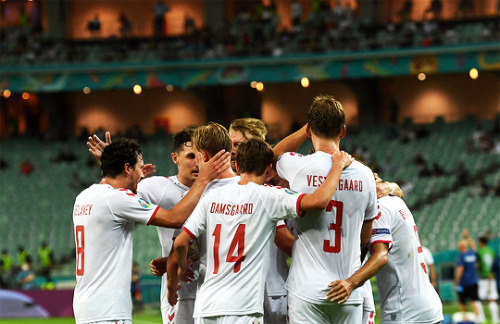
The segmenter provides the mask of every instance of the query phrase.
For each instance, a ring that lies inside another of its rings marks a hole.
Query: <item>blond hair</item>
[[[194,132],[192,139],[192,143],[195,149],[199,151],[205,151],[211,156],[213,156],[221,150],[225,150],[227,152],[231,152],[232,146],[228,131],[225,127],[217,123],[211,122],[206,125],[198,127]]]
[[[267,134],[267,128],[265,124],[262,120],[254,118],[240,118],[232,121],[229,128],[229,131],[235,132],[241,132],[244,138],[248,140],[248,139],[255,138],[265,141]]]

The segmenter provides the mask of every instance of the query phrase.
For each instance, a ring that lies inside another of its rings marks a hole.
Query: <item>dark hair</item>
[[[192,137],[196,128],[194,127],[188,127],[174,134],[173,139],[173,144],[172,142],[174,152],[178,153],[183,150],[185,146],[191,147]]]
[[[101,158],[101,176],[104,177],[108,176],[113,178],[119,175],[123,172],[125,164],[130,164],[133,168],[138,161],[138,157],[142,157],[142,151],[139,145],[136,141],[124,138],[117,138],[103,150]]]
[[[273,163],[274,154],[270,146],[265,142],[259,139],[254,138],[242,143],[238,149],[237,156],[236,160],[238,167],[240,173],[245,173],[254,174],[258,176],[262,175],[268,166]]]
[[[482,244],[487,245],[489,241],[490,240],[486,237],[484,236],[480,236],[482,237],[479,237],[479,242]]]
[[[328,138],[335,138],[339,136],[345,123],[345,115],[341,103],[332,96],[326,95],[320,95],[315,97],[308,113],[307,121],[312,132],[318,136]]]

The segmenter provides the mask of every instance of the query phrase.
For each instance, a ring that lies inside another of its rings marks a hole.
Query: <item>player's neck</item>
[[[326,153],[331,154],[338,151],[339,147],[340,139],[333,139],[321,138],[316,136],[312,136],[312,140],[315,151],[321,151]]]
[[[187,187],[191,188],[194,183],[195,180],[192,180],[188,178],[183,176],[179,173],[178,175],[177,173],[177,178],[179,182]]]
[[[243,185],[245,185],[249,183],[249,182],[253,182],[259,185],[263,185],[265,182],[267,176],[266,173],[260,176],[254,174],[244,173],[242,174],[240,174],[240,180],[238,183],[238,184]]]
[[[228,166],[228,168],[220,173],[220,175],[215,179],[222,179],[229,178],[237,176],[236,175],[230,166]]]
[[[109,177],[105,177],[101,180],[100,184],[107,184],[111,186],[116,189],[122,188],[127,189],[127,180],[120,176],[118,176],[114,178]]]

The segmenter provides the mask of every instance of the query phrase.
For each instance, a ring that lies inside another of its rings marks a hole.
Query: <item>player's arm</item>
[[[178,296],[177,292],[179,289],[179,274],[183,271],[182,268],[187,269],[187,255],[189,244],[191,238],[186,231],[182,231],[176,238],[174,241],[174,245],[173,254],[169,255],[169,260],[167,263],[167,284],[168,294],[167,296],[169,304],[173,306],[177,303]],[[178,260],[182,260],[179,265]]]
[[[156,276],[161,277],[167,270],[166,265],[167,267],[167,257],[160,257],[152,260],[149,265],[151,273]]]
[[[372,230],[373,221],[364,221],[362,226],[360,238],[361,256],[361,260],[364,260],[367,254],[369,247],[369,246]]]
[[[431,283],[434,288],[437,288],[437,277],[434,263],[429,265],[430,277]]]
[[[458,265],[455,270],[454,286],[455,290],[459,291],[459,286],[460,280],[463,274],[464,268],[464,266],[462,265]]]
[[[375,180],[376,184],[377,194],[377,199],[383,197],[390,195],[397,196],[400,198],[404,198],[404,194],[402,190],[397,183],[385,181],[385,182],[380,178],[379,178],[377,173],[374,173]]]
[[[103,142],[95,133],[94,135],[89,137],[87,143],[88,148],[89,146],[89,153],[100,162],[103,150],[107,146],[111,143],[111,136],[109,131],[105,131],[105,138],[106,142]]]
[[[197,158],[199,169],[199,175],[186,196],[170,210],[159,208],[149,224],[150,225],[174,228],[180,228],[184,223],[194,209],[208,183],[229,167],[230,159],[229,161],[230,153],[222,150],[205,163],[204,163],[200,152],[198,153]]]
[[[293,255],[292,254],[292,250],[294,242],[294,237],[291,232],[290,232],[286,226],[282,226],[282,227],[277,228],[275,238],[275,243],[279,249],[286,253],[289,256]]]
[[[299,149],[302,144],[308,137],[306,130],[307,124],[302,127],[302,128],[291,134],[286,137],[273,147],[274,157],[277,158],[283,154],[287,152],[295,152]]]
[[[354,159],[347,153],[342,151],[337,151],[332,154],[332,166],[328,175],[319,188],[314,191],[314,193],[304,195],[300,201],[300,211],[313,210],[322,210],[329,204],[335,191],[343,169],[351,164]]]
[[[333,302],[337,302],[340,304],[344,303],[349,297],[354,289],[362,285],[367,280],[374,276],[388,261],[388,253],[389,249],[387,243],[380,242],[372,245],[370,249],[371,255],[365,264],[349,278],[345,280],[337,280],[329,284],[329,287],[333,287],[327,292],[327,299]]]
[[[89,137],[87,143],[88,148],[89,146],[89,153],[100,163],[103,150],[111,143],[111,136],[109,131],[105,131],[105,138],[106,142],[104,142],[95,134]],[[149,163],[143,165],[142,170],[144,177],[147,177],[157,172],[154,165]]]

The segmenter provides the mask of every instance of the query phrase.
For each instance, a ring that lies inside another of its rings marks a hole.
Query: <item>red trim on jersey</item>
[[[194,239],[198,238],[193,234],[192,233],[190,230],[185,227],[183,227],[183,230],[190,236]]]
[[[280,224],[282,225],[277,225],[276,229],[280,229],[284,227],[286,227],[286,225],[284,224]]]
[[[147,223],[147,225],[148,227],[151,223],[153,219],[158,211],[160,207],[161,206],[157,206],[155,210]]]
[[[393,242],[391,241],[382,240],[378,240],[370,243],[370,247],[375,244],[378,243],[384,243],[388,245],[389,252],[392,248]]]
[[[306,194],[301,194],[298,198],[296,203],[297,215],[298,213],[299,217],[303,217],[305,215],[301,214],[300,207],[300,203],[302,199],[305,195]]]
[[[381,212],[379,212],[374,218],[366,220],[363,221],[366,222],[373,222],[374,220],[378,220],[381,216]]]

